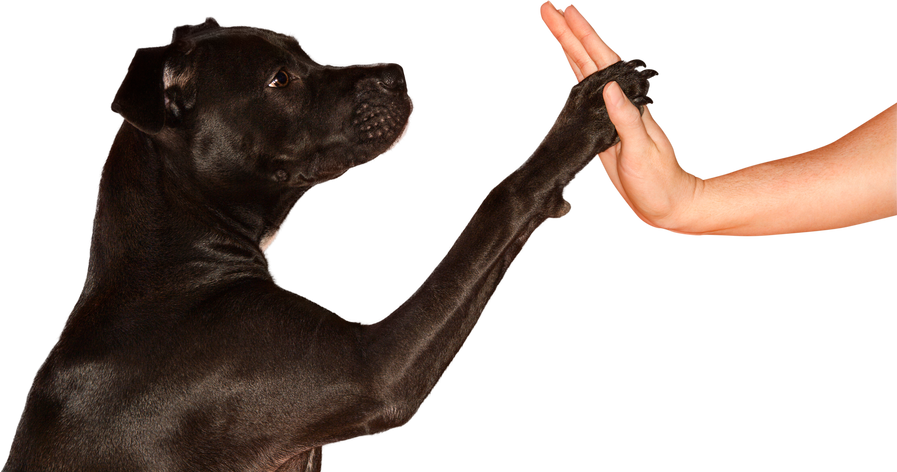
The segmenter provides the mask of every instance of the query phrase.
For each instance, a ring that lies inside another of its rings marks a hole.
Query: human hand
[[[691,204],[703,188],[703,181],[685,172],[678,164],[671,144],[646,107],[642,115],[624,94],[617,83],[611,82],[604,87],[603,96],[609,116],[616,129],[621,141],[598,155],[606,172],[623,198],[641,219],[654,226],[677,230],[685,224]],[[620,57],[604,43],[587,21],[572,5],[565,12],[557,11],[549,1],[541,7],[541,17],[561,45],[578,81],[619,61]]]

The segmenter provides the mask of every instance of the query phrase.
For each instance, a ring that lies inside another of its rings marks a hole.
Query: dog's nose
[[[386,91],[399,92],[403,92],[406,90],[406,86],[404,74],[402,67],[396,64],[387,64],[380,67],[378,85]]]

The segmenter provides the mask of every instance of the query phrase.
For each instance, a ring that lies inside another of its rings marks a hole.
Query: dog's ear
[[[210,13],[206,13],[199,21],[198,23],[188,22],[176,25],[171,29],[171,34],[172,42],[177,41],[202,32],[216,29],[221,27],[221,22],[218,17]]]
[[[162,47],[138,49],[129,67],[128,72],[116,95],[112,105],[112,110],[120,114],[127,121],[142,131],[151,134],[158,133],[165,124],[166,110],[164,91],[163,75],[167,54],[168,46]]]
[[[133,58],[127,74],[112,103],[112,110],[120,114],[130,123],[142,131],[151,134],[158,133],[166,123],[166,119],[170,106],[173,118],[179,119],[184,107],[182,103],[170,102],[174,96],[183,95],[183,90],[173,87],[172,97],[166,97],[164,78],[166,63],[172,50],[183,55],[188,55],[192,49],[192,43],[188,38],[200,33],[220,28],[219,24],[210,16],[204,23],[193,26],[187,25],[175,28],[171,45],[162,47],[139,49]]]

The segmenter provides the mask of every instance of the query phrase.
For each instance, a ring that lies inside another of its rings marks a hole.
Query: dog
[[[200,25],[176,27],[169,46],[138,49],[111,107],[124,118],[102,172],[86,283],[57,343],[36,375],[3,472],[74,471],[320,471],[322,445],[401,426],[412,417],[467,337],[506,270],[534,230],[546,219],[563,216],[569,209],[562,190],[592,158],[618,140],[600,95],[606,82],[616,81],[639,109],[648,103],[648,79],[657,74],[639,61],[617,62],[574,86],[555,124],[529,159],[491,191],[440,264],[409,299],[379,323],[365,325],[348,322],[329,311],[274,284],[263,252],[296,202],[308,190],[384,153],[403,135],[412,107],[401,66],[390,64],[336,68],[315,63],[291,37],[252,27],[223,28],[210,18]]]

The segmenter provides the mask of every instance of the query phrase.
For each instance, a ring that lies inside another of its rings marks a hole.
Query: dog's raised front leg
[[[614,144],[618,136],[607,116],[602,97],[603,86],[610,81],[617,81],[635,105],[641,106],[651,101],[646,96],[649,78],[657,73],[651,70],[635,71],[643,62],[633,61],[628,63],[617,63],[593,75],[574,87],[555,125],[535,152],[521,167],[493,189],[443,260],[413,296],[388,317],[364,331],[363,345],[373,389],[384,406],[379,417],[370,422],[371,433],[402,424],[412,416],[463,343],[506,270],[533,231],[547,218],[563,216],[570,208],[562,197],[563,189],[596,154]]]

